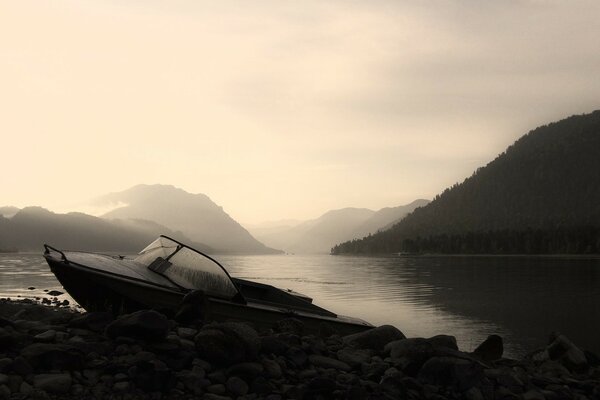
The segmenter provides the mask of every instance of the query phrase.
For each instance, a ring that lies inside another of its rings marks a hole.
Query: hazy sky
[[[238,221],[251,223],[282,218],[311,219],[330,209],[350,206],[376,208],[405,204],[417,198],[430,198],[494,158],[518,137],[540,124],[600,108],[600,1],[588,1],[449,1],[350,1],[52,0],[0,0],[0,205],[40,205],[61,211],[101,194],[122,190],[139,183],[170,183],[191,192],[207,194]]]

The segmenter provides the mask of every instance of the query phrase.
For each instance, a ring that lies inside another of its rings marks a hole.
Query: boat
[[[360,319],[339,315],[313,304],[311,297],[289,290],[280,289],[267,284],[231,277],[227,271],[217,260],[170,237],[161,235],[133,258],[121,256],[77,251],[60,250],[44,243],[44,256],[51,270],[67,292],[87,311],[110,311],[116,314],[127,313],[143,309],[155,309],[172,317],[178,315],[184,305],[194,301],[203,318],[212,321],[240,321],[247,322],[258,328],[270,329],[280,320],[291,317],[302,321],[307,332],[316,332],[325,328],[342,335],[356,333],[370,329],[374,326]]]

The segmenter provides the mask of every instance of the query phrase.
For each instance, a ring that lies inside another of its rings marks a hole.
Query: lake
[[[216,257],[234,276],[292,289],[313,297],[315,303],[339,314],[359,317],[376,325],[393,324],[410,337],[449,334],[456,336],[461,350],[471,351],[490,334],[498,334],[504,338],[506,356],[516,357],[545,344],[551,331],[562,332],[578,345],[600,354],[600,258],[450,256],[446,257],[362,257],[315,255],[269,255],[265,256],[220,256]],[[44,295],[43,289],[61,289],[40,254],[0,254],[0,297],[32,297]]]

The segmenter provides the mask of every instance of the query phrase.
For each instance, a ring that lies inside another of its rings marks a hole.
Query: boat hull
[[[116,315],[144,309],[154,309],[173,317],[180,308],[184,297],[189,292],[119,275],[91,267],[59,259],[46,255],[45,257],[52,271],[68,293],[87,311],[109,311]],[[373,328],[370,324],[358,319],[331,314],[327,315],[318,315],[302,310],[288,308],[285,304],[265,304],[248,297],[246,304],[208,297],[206,315],[212,321],[244,321],[259,329],[271,328],[281,319],[292,317],[302,321],[307,332],[317,332],[324,329],[344,335],[360,332]]]

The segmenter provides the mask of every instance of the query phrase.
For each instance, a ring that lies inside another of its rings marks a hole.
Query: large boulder
[[[169,320],[162,314],[153,310],[141,310],[136,312],[122,316],[108,325],[105,331],[106,335],[112,338],[122,336],[152,341],[164,340],[169,332]]]
[[[589,367],[585,352],[580,349],[569,340],[565,335],[555,333],[550,336],[550,343],[546,349],[551,360],[557,360],[572,372],[585,372]]]
[[[103,332],[106,327],[114,320],[112,313],[108,312],[88,312],[80,316],[74,318],[69,322],[69,326],[73,328],[78,328],[87,329],[91,331],[98,332]]]
[[[451,354],[457,352],[456,340],[453,336],[440,335],[430,338],[412,338],[399,340],[388,343],[385,347],[384,352],[394,359],[397,365],[402,367],[403,371],[412,376],[416,375],[424,363],[432,357]]]
[[[498,360],[502,357],[503,353],[503,341],[501,337],[497,335],[491,335],[474,350],[473,355],[482,360],[483,361],[488,362]]]
[[[393,326],[389,325],[383,325],[376,328],[346,336],[342,339],[348,344],[357,348],[370,349],[376,351],[382,351],[386,344],[396,340],[405,339],[406,337],[402,332]]]
[[[54,373],[50,374],[40,374],[34,376],[34,387],[37,389],[43,390],[49,393],[58,394],[63,394],[68,393],[71,386],[72,381],[71,377],[69,373]]]
[[[261,341],[256,331],[252,328],[245,324],[236,322],[228,322],[226,323],[213,323],[205,326],[195,337],[195,345],[200,357],[205,359],[210,362],[223,365],[229,365],[248,360],[255,360],[261,347]]]
[[[48,370],[77,370],[82,368],[85,360],[85,353],[74,346],[63,344],[57,344],[35,343],[26,347],[21,351],[21,355],[37,370],[43,369]]]
[[[418,375],[418,379],[425,383],[438,386],[453,387],[456,391],[464,392],[476,385],[484,379],[483,367],[478,363],[471,360],[451,357],[432,357],[423,365]]]

